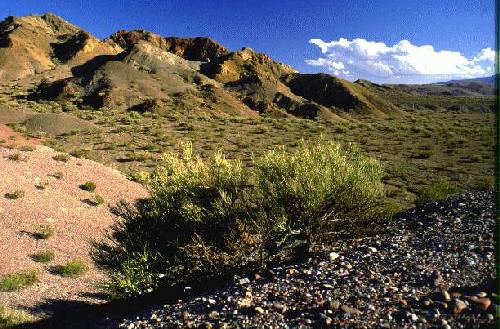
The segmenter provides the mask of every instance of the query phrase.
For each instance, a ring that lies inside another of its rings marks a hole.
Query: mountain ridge
[[[128,31],[119,30],[103,40],[53,14],[16,17],[10,16],[0,24],[0,77],[6,81],[25,80],[30,87],[28,99],[35,102],[55,101],[61,104],[72,103],[75,107],[109,108],[125,111],[149,108],[152,103],[156,109],[163,107],[162,112],[167,113],[172,111],[210,113],[220,116],[231,115],[315,118],[320,117],[327,120],[342,121],[344,115],[356,115],[391,116],[400,113],[399,97],[390,98],[385,91],[391,89],[408,98],[416,95],[435,96],[472,96],[491,95],[497,90],[493,87],[474,83],[470,84],[394,85],[382,86],[363,80],[352,82],[327,74],[303,74],[286,64],[276,61],[267,55],[246,47],[233,52],[209,37],[182,38],[170,36],[166,37],[141,29]]]

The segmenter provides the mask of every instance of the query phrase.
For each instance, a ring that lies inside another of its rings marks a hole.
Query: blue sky
[[[293,0],[273,1],[218,1],[102,0],[4,0],[0,6],[0,16],[52,12],[102,38],[120,29],[144,28],[165,36],[210,36],[232,50],[247,46],[265,53],[278,60],[289,64],[303,72],[327,72],[351,79],[364,78],[380,82],[422,82],[439,80],[448,77],[452,78],[482,76],[493,73],[492,52],[484,49],[496,50],[495,37],[496,3],[491,0],[431,0],[407,1],[377,0],[297,1]]]

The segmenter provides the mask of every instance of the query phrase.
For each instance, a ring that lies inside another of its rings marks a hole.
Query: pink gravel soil
[[[70,157],[68,162],[55,161],[53,157],[57,152],[45,146],[33,146],[35,150],[26,152],[0,147],[0,276],[26,270],[37,270],[39,280],[36,284],[15,292],[0,292],[0,305],[24,309],[33,309],[47,301],[55,299],[100,303],[106,301],[97,297],[99,292],[98,283],[104,279],[104,275],[94,266],[89,255],[91,239],[102,239],[106,230],[118,219],[108,208],[122,200],[130,202],[147,196],[146,190],[140,185],[129,180],[117,171],[92,161]],[[80,277],[74,278],[66,278],[50,273],[53,266],[61,265],[72,259],[81,259],[90,266],[90,270]],[[98,206],[88,204],[83,201],[92,197],[92,193],[82,190],[79,186],[87,181],[94,181],[97,187],[95,192],[104,197],[105,203]],[[55,251],[55,258],[52,262],[45,264],[34,262],[30,256],[45,249]],[[33,238],[33,234],[40,225],[49,225],[54,231],[53,236],[46,240]],[[5,194],[16,190],[24,190],[24,196],[14,200],[6,198]],[[8,155],[19,152],[21,160],[9,160]],[[60,171],[64,176],[59,180],[47,175]],[[36,184],[47,184],[45,189],[37,189]]]

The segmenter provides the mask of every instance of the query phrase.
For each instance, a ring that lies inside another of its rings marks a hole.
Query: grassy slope
[[[221,148],[231,158],[240,157],[249,164],[252,155],[261,153],[274,146],[283,144],[293,149],[300,139],[322,138],[357,143],[367,153],[380,159],[387,169],[386,183],[389,195],[403,207],[411,207],[415,198],[414,192],[421,187],[428,186],[444,177],[462,189],[471,189],[494,185],[495,155],[495,115],[491,113],[459,113],[420,110],[395,118],[357,117],[358,121],[345,124],[336,124],[295,119],[247,118],[212,118],[171,113],[169,117],[155,117],[131,116],[127,114],[92,111],[74,112],[79,116],[87,119],[102,127],[104,131],[62,135],[46,139],[47,144],[61,151],[82,153],[86,156],[116,167],[126,172],[134,172],[151,169],[164,151],[179,150],[183,141],[193,140],[195,149],[206,156]]]

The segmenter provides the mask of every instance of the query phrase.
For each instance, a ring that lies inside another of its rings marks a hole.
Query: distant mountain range
[[[485,77],[466,79],[464,79],[452,80],[440,83],[440,84],[459,83],[472,83],[470,82],[477,83],[496,84],[498,84],[498,80],[499,76],[500,75],[496,74],[491,76]]]

